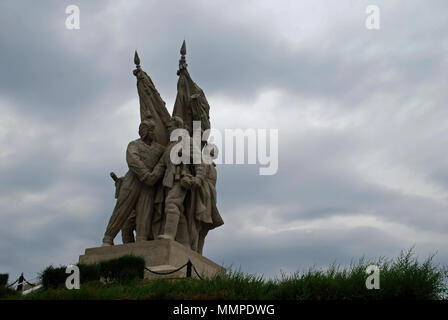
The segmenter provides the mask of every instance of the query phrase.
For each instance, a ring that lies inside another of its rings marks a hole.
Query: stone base
[[[89,264],[116,258],[130,254],[143,257],[145,259],[147,268],[153,271],[163,273],[169,272],[174,270],[185,264],[189,258],[199,274],[203,277],[210,277],[219,273],[225,273],[226,269],[192,250],[175,241],[163,239],[118,245],[85,249],[85,254],[79,257],[79,263]],[[170,275],[157,275],[145,270],[145,279],[170,278],[182,278],[186,277],[187,269],[186,267]],[[192,277],[196,277],[194,270],[192,270]]]

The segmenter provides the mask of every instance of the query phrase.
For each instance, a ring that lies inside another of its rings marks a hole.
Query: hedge
[[[99,262],[100,276],[107,281],[127,282],[136,278],[143,279],[144,275],[145,264],[145,260],[141,257],[134,256],[130,255],[126,255],[119,258],[106,261]]]
[[[7,286],[9,277],[9,274],[0,274],[0,287],[2,287]]]
[[[145,265],[145,260],[141,257],[131,255],[127,255],[119,258],[104,261],[94,264],[77,264],[80,271],[80,280],[81,284],[102,279],[108,282],[115,282],[125,283],[138,278],[143,280]],[[64,284],[69,274],[66,273],[66,266],[55,267],[49,266],[42,272],[41,277],[43,288],[56,288]]]

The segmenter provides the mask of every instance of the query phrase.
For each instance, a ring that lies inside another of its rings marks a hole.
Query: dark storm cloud
[[[82,29],[75,33],[65,29],[65,9],[68,4],[63,1],[55,3],[47,2],[37,3],[6,1],[1,4],[2,18],[0,22],[0,40],[2,44],[0,84],[0,94],[7,97],[24,114],[30,114],[67,123],[76,119],[81,119],[80,115],[101,99],[109,98],[114,101],[119,101],[132,88],[133,82],[128,68],[132,59],[128,58],[123,64],[102,68],[102,62],[108,54],[117,55],[117,51],[113,47],[112,35],[108,32],[104,33],[101,24],[96,25],[98,34],[93,33],[94,43],[83,43],[82,38],[88,38],[92,31]],[[89,2],[85,4],[84,20],[95,19],[95,15],[102,12],[105,7],[104,2]],[[118,81],[114,79],[127,79]]]
[[[360,213],[379,217],[386,220],[395,221],[423,230],[431,230],[439,232],[444,232],[448,226],[448,219],[428,219],[428,214],[444,216],[447,209],[446,204],[435,201],[416,195],[404,194],[395,190],[389,190],[364,180],[363,175],[352,170],[351,163],[347,158],[352,154],[354,149],[348,142],[346,148],[333,144],[334,140],[342,141],[343,137],[337,135],[323,139],[312,139],[314,145],[308,147],[296,141],[297,152],[288,155],[280,154],[281,163],[279,173],[272,177],[261,176],[257,175],[258,168],[253,166],[236,167],[232,166],[220,166],[220,189],[218,189],[222,208],[229,216],[233,216],[233,211],[243,204],[258,206],[276,206],[280,208],[276,214],[276,220],[287,222],[299,219],[309,220],[329,217],[335,215],[352,215]],[[232,188],[222,188],[226,184],[231,184]],[[325,149],[325,157],[321,154]]]
[[[236,270],[240,269],[247,272],[262,274],[269,277],[280,276],[280,270],[289,274],[298,271],[305,271],[312,267],[327,267],[333,263],[346,267],[351,261],[355,262],[362,257],[371,260],[381,257],[397,257],[402,249],[410,249],[415,243],[404,241],[376,228],[364,227],[357,228],[347,228],[336,230],[323,228],[318,232],[307,232],[302,230],[284,231],[280,234],[268,234],[258,235],[241,233],[236,230],[227,230],[227,233],[233,233],[230,240],[223,231],[220,235],[212,235],[205,247],[213,247],[213,250],[207,251],[212,259]],[[437,250],[425,248],[419,251],[418,245],[416,252],[420,259],[424,259]],[[447,256],[445,252],[438,252],[437,261],[446,261]],[[227,246],[222,246],[219,242],[225,242]]]
[[[112,169],[120,175],[126,172],[124,153],[127,142],[137,137],[138,116],[132,51],[138,49],[144,70],[150,74],[170,110],[176,94],[176,73],[181,41],[187,39],[187,60],[192,77],[204,90],[212,107],[213,123],[232,124],[247,118],[246,126],[256,126],[260,123],[279,128],[279,173],[273,176],[258,176],[258,166],[219,165],[218,204],[226,224],[209,235],[205,254],[217,262],[241,267],[245,271],[277,275],[280,269],[290,271],[313,265],[327,265],[335,260],[343,264],[359,256],[391,256],[415,244],[422,254],[439,250],[439,261],[448,261],[443,234],[448,225],[447,211],[448,175],[445,152],[448,134],[446,105],[447,27],[444,0],[429,3],[377,1],[381,9],[382,27],[381,31],[367,31],[364,27],[366,1],[323,4],[311,1],[277,3],[266,1],[233,2],[91,1],[30,2],[4,1],[0,5],[0,122],[0,174],[1,268],[11,273],[11,279],[21,271],[36,273],[48,264],[73,263],[85,248],[97,246],[114,205],[113,186],[108,174]],[[81,30],[65,30],[65,6],[78,4],[81,11]],[[274,101],[275,112],[269,113],[267,108],[246,109],[268,90],[277,90],[281,96]],[[226,110],[219,109],[214,103],[226,96]],[[317,119],[317,125],[303,116],[310,114]],[[408,185],[409,180],[418,183],[412,189]]]

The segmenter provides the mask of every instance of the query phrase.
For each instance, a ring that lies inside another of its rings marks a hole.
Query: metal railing
[[[160,275],[168,275],[173,274],[181,270],[186,267],[186,277],[191,279],[192,271],[194,271],[198,278],[202,280],[202,278],[191,261],[192,260],[188,259],[187,263],[176,269],[168,272],[159,272],[148,269],[150,268],[145,267],[146,270],[153,274]]]
[[[25,283],[31,286],[32,287],[34,287],[38,284],[34,284],[25,279],[25,278],[22,272],[21,275],[12,283],[5,286],[8,288],[9,288],[13,286],[18,282],[16,290],[18,291],[22,291],[23,290],[23,286]],[[37,278],[30,279],[33,280],[37,279],[40,277],[35,277]]]

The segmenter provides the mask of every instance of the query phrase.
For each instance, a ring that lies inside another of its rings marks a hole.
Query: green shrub
[[[99,264],[77,264],[78,267],[80,271],[80,283],[83,284],[91,281],[95,281],[100,280],[100,268]]]
[[[432,256],[420,263],[411,250],[402,252],[398,258],[392,259],[360,260],[343,267],[334,264],[322,269],[313,268],[287,276],[283,275],[278,279],[266,280],[262,277],[231,270],[227,273],[205,278],[201,280],[196,278],[178,279],[138,280],[143,277],[144,267],[144,259],[130,256],[107,261],[91,267],[92,280],[96,280],[95,270],[100,270],[99,274],[107,280],[114,280],[110,283],[103,283],[99,281],[88,281],[84,276],[85,282],[79,290],[68,290],[62,287],[56,289],[40,290],[23,297],[25,299],[185,299],[202,300],[206,299],[277,300],[384,300],[399,299],[436,300],[448,298],[448,270],[435,264]],[[376,264],[380,270],[380,290],[368,290],[365,285],[367,265]],[[83,272],[80,265],[81,279]]]
[[[433,263],[433,255],[423,262],[419,262],[412,249],[406,251],[402,251],[398,258],[387,260],[381,258],[371,262],[361,258],[358,263],[353,263],[348,267],[342,268],[334,264],[327,269],[311,269],[305,272],[298,272],[291,276],[285,277],[278,281],[275,289],[269,293],[270,299],[299,300],[390,300],[396,299],[417,300],[436,300],[446,298],[448,274],[445,269],[439,267]],[[378,266],[380,271],[380,290],[366,290],[365,282],[367,277],[366,267],[373,264]]]
[[[100,276],[104,278],[107,281],[129,282],[134,279],[143,279],[145,266],[145,260],[141,257],[131,255],[127,255],[119,258],[106,261],[103,261],[99,263]]]
[[[77,264],[80,272],[80,282],[83,284],[94,281],[98,281],[102,278],[109,282],[114,281],[125,283],[135,279],[143,279],[145,265],[145,261],[143,258],[130,255],[127,255],[122,257],[105,261],[95,264]],[[55,267],[49,266],[42,272],[41,276],[42,284],[45,289],[52,288],[56,288],[64,284],[69,275],[65,273],[66,266]]]
[[[9,274],[0,274],[0,287],[4,287],[7,286],[9,277]]]
[[[19,299],[22,297],[21,293],[13,289],[6,287],[0,287],[0,299]]]
[[[49,288],[56,288],[61,285],[66,283],[65,282],[68,275],[65,271],[66,271],[66,267],[65,266],[61,266],[56,268],[51,265],[44,270],[41,275],[42,284],[44,288],[48,289]]]

